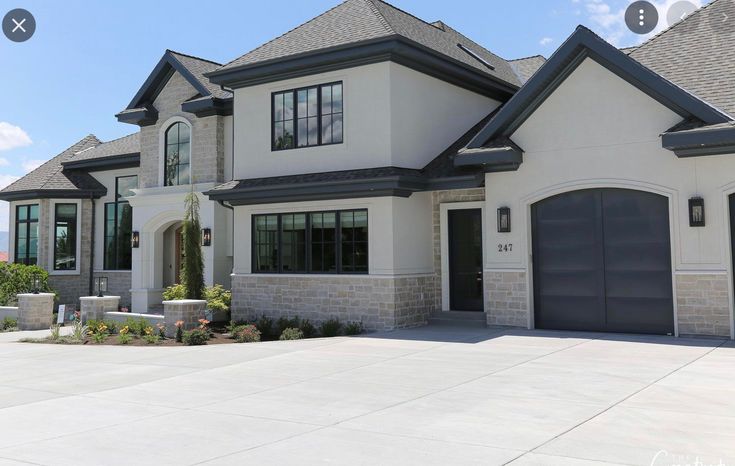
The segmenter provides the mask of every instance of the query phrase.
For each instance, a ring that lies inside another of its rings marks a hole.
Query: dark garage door
[[[535,324],[536,328],[662,334],[672,334],[674,330],[668,202],[665,197],[646,192],[620,189],[595,189],[575,191],[548,198],[533,205],[532,210]]]

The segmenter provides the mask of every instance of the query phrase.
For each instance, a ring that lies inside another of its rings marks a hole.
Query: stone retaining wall
[[[676,296],[678,320],[678,330],[680,335],[700,335],[729,337],[730,335],[729,283],[727,274],[682,274],[676,276]]]

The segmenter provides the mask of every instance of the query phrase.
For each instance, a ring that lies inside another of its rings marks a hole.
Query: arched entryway
[[[661,334],[674,334],[674,329],[669,210],[668,198],[660,195],[642,191],[610,188],[578,190],[557,195],[537,202],[531,206],[533,262],[534,316],[536,328]]]

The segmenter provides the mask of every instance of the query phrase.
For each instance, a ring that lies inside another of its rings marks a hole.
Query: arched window
[[[164,185],[168,186],[185,185],[190,184],[190,130],[189,126],[181,122],[176,122],[166,130],[165,138]]]

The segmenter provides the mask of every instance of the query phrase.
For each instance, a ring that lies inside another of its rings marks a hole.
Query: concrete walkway
[[[6,333],[0,339],[0,465],[33,464],[56,465],[308,464],[423,465],[482,464],[545,465],[656,464],[735,464],[735,346],[729,341],[532,331],[508,332],[429,327],[360,337],[183,348],[59,346],[12,343]]]

